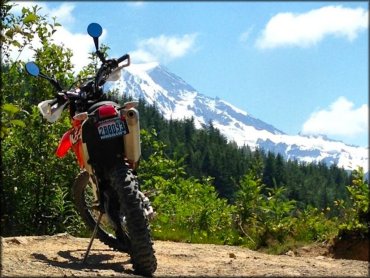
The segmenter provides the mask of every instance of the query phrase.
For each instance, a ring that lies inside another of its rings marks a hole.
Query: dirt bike
[[[63,135],[56,151],[57,157],[64,157],[71,148],[74,152],[81,170],[74,183],[72,189],[75,205],[79,213],[86,224],[93,232],[84,260],[86,260],[94,239],[96,235],[102,242],[115,249],[130,254],[131,262],[136,273],[146,276],[151,276],[157,268],[157,263],[150,232],[149,221],[154,213],[148,198],[141,192],[136,174],[141,154],[140,137],[139,114],[136,108],[138,103],[133,101],[125,103],[122,107],[116,103],[107,99],[103,91],[103,85],[108,81],[116,81],[119,77],[122,69],[130,65],[130,56],[126,54],[117,59],[106,59],[104,55],[99,49],[99,38],[102,33],[102,27],[96,23],[91,23],[87,29],[88,33],[94,40],[96,57],[99,57],[101,64],[94,77],[88,78],[80,85],[68,90],[64,90],[58,81],[42,73],[36,63],[30,61],[24,66],[28,74],[46,79],[54,86],[57,92],[54,99],[43,101],[37,105],[41,113],[47,121],[54,122],[59,119],[64,109],[69,106],[72,128]]]

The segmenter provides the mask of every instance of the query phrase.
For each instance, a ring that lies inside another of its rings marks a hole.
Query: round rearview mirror
[[[40,72],[39,68],[37,64],[33,62],[28,62],[27,64],[26,62],[25,68],[28,74],[29,74],[36,77],[40,74]]]
[[[100,37],[102,33],[102,27],[97,23],[93,23],[89,24],[87,29],[88,33],[91,37],[96,38]]]

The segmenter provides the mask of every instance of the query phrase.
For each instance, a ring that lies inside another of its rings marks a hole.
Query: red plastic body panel
[[[72,147],[72,143],[70,139],[70,135],[73,130],[73,128],[69,130],[62,136],[62,139],[61,139],[58,147],[56,151],[56,155],[60,158],[64,157],[67,153],[70,148]]]
[[[63,135],[58,147],[56,151],[56,155],[60,158],[64,157],[71,148],[74,152],[77,158],[78,163],[80,167],[80,168],[84,168],[84,164],[83,153],[81,135],[81,124],[82,122],[78,120],[73,120],[72,122],[73,128],[70,129]]]

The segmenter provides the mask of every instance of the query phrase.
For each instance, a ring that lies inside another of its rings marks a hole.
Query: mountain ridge
[[[367,173],[368,169],[368,148],[359,147],[346,144],[340,141],[330,139],[324,135],[289,135],[275,127],[253,116],[247,112],[221,99],[208,97],[200,93],[180,77],[158,63],[150,63],[146,64],[132,64],[124,70],[119,81],[113,83],[111,87],[135,99],[143,98],[147,102],[155,106],[166,119],[176,119],[180,120],[193,117],[195,126],[198,129],[210,123],[222,133],[229,141],[233,141],[239,146],[247,145],[253,149],[258,147],[275,153],[279,153],[286,159],[294,159],[300,162],[323,162],[329,165],[335,164],[348,170],[352,170],[361,165]]]

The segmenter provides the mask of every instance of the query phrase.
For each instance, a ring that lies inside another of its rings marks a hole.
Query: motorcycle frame
[[[69,130],[65,132],[60,141],[56,151],[56,157],[63,158],[71,148],[74,153],[80,169],[85,170],[89,173],[96,204],[100,204],[101,209],[104,202],[101,202],[103,197],[99,192],[103,191],[98,189],[103,186],[105,173],[109,172],[110,168],[115,164],[126,160],[132,169],[137,169],[139,161],[128,160],[126,156],[126,150],[132,149],[132,142],[126,138],[128,134],[111,139],[105,140],[100,139],[98,134],[96,124],[107,119],[111,119],[119,117],[126,125],[126,127],[129,132],[126,121],[126,115],[130,115],[129,111],[134,109],[132,102],[128,107],[124,105],[123,109],[118,108],[118,104],[111,103],[107,104],[102,102],[90,115],[86,112],[75,115],[71,120],[72,126]],[[135,144],[140,146],[140,137],[133,139]]]

